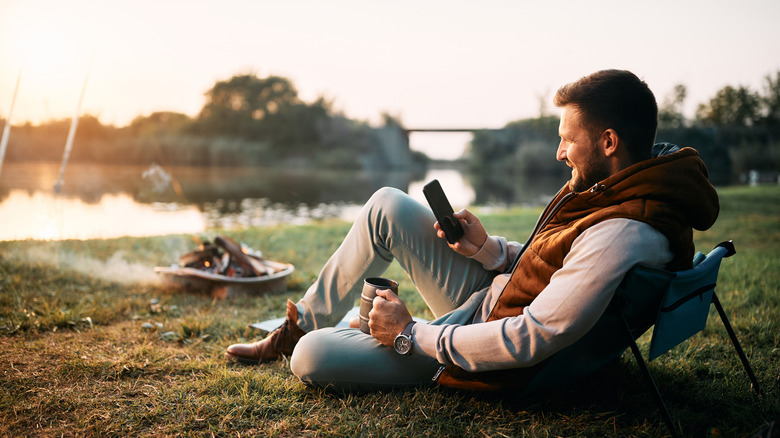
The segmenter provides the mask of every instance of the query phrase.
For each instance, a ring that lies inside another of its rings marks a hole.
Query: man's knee
[[[390,348],[383,346],[374,338],[355,329],[324,328],[309,333],[302,337],[296,346],[290,361],[291,371],[305,384],[338,392],[345,391],[363,391],[404,387],[430,384],[431,378],[438,366],[435,360],[421,356],[401,356]]]
[[[318,370],[322,369],[322,364],[325,359],[328,350],[327,345],[330,342],[328,334],[333,330],[327,328],[309,332],[300,339],[295,348],[291,357],[290,362],[291,371],[304,383],[311,383]]]
[[[367,202],[368,214],[371,221],[378,225],[383,223],[387,225],[394,224],[401,226],[411,223],[416,223],[423,218],[419,215],[424,215],[430,213],[430,218],[426,218],[432,220],[433,216],[428,209],[404,192],[398,189],[390,187],[383,187],[375,192]]]
[[[398,189],[391,187],[384,187],[377,190],[366,203],[371,209],[378,208],[382,210],[391,212],[399,210],[405,202],[408,202],[408,195],[404,192]]]
[[[317,387],[323,387],[330,386],[334,380],[343,380],[346,374],[350,374],[351,367],[354,363],[355,356],[379,344],[376,340],[355,329],[340,329],[329,327],[310,332],[303,336],[299,341],[294,350],[290,360],[291,371],[304,383]]]

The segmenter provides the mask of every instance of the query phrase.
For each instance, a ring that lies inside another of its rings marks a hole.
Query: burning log
[[[182,255],[179,260],[179,266],[197,269],[230,277],[258,277],[272,275],[287,268],[285,264],[265,260],[261,257],[250,253],[248,248],[241,246],[232,239],[225,236],[217,236],[213,244],[207,241],[203,242],[198,249],[189,253]],[[219,248],[224,249],[222,253]]]

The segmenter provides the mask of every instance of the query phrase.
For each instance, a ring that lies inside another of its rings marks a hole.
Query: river
[[[61,191],[53,190],[59,169],[57,164],[31,164],[5,163],[0,180],[0,240],[40,239],[51,240],[104,238],[158,235],[176,233],[197,233],[216,228],[229,229],[303,223],[332,218],[352,220],[360,207],[376,189],[385,186],[397,187],[424,203],[421,186],[433,179],[439,179],[454,208],[482,206],[502,208],[520,205],[538,205],[544,203],[563,182],[502,177],[490,171],[478,174],[466,173],[453,168],[435,168],[416,173],[399,171],[379,172],[297,169],[174,167],[111,166],[76,164],[68,165]]]

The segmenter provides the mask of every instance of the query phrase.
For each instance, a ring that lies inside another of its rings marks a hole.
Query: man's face
[[[582,124],[579,110],[571,104],[563,107],[559,128],[559,135],[561,139],[557,152],[557,159],[566,163],[572,170],[572,176],[568,187],[575,192],[582,192],[587,190],[595,184],[611,175],[607,159],[596,144],[592,140],[589,133]]]

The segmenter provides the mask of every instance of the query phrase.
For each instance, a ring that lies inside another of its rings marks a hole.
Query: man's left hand
[[[377,296],[374,300],[372,309],[369,313],[369,326],[372,334],[381,344],[392,347],[396,337],[413,319],[402,300],[394,293],[388,289],[378,289]]]
[[[485,243],[488,237],[487,233],[479,218],[467,209],[464,209],[453,214],[454,218],[459,221],[464,231],[464,236],[454,243],[448,243],[449,247],[457,253],[467,257],[471,257],[476,254]],[[434,223],[434,227],[437,231],[437,236],[441,238],[447,238],[438,221]]]

